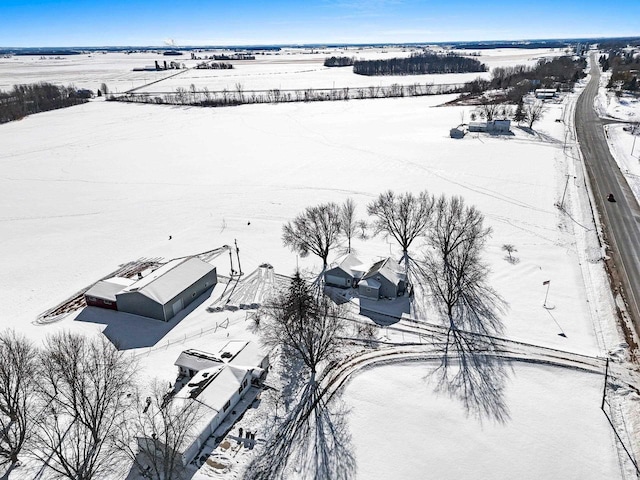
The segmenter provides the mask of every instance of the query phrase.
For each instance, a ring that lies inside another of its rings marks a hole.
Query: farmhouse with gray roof
[[[404,294],[407,287],[406,275],[397,271],[395,261],[390,258],[376,262],[364,275],[358,285],[358,292],[360,297],[370,299],[377,300],[383,298],[395,298]]]
[[[364,273],[367,269],[355,255],[349,253],[337,259],[333,266],[325,272],[325,285],[340,288],[349,288],[356,287],[360,279],[363,277]]]

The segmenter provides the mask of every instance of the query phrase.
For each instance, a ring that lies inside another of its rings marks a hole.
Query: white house
[[[202,409],[202,416],[193,428],[190,442],[182,447],[182,460],[185,465],[191,462],[202,446],[221,424],[247,391],[253,381],[262,377],[269,366],[269,357],[256,342],[242,340],[232,340],[227,342],[214,354],[191,349],[182,352],[174,364],[179,367],[180,375],[189,379],[186,385],[175,394],[173,401],[180,402],[186,405],[190,402],[198,402]]]
[[[206,441],[216,430],[246,392],[251,383],[252,370],[223,363],[200,371],[174,396],[173,401],[183,403],[185,407],[191,402],[196,402],[201,405],[202,414],[192,431],[193,439],[182,447],[182,461],[184,465],[192,461]]]
[[[510,131],[510,127],[511,121],[508,119],[497,119],[489,121],[480,121],[470,122],[468,126],[470,132],[477,132],[500,133],[506,133]]]

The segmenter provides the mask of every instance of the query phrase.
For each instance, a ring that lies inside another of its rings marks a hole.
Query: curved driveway
[[[600,79],[600,70],[592,53],[591,80],[578,98],[575,114],[575,122],[577,137],[584,159],[597,206],[602,220],[606,238],[617,272],[617,276],[622,285],[623,292],[636,332],[640,332],[640,312],[638,305],[640,294],[640,208],[637,201],[609,150],[603,127],[603,123],[594,110],[594,99],[598,91]],[[616,203],[609,202],[605,199],[610,192],[614,195]]]

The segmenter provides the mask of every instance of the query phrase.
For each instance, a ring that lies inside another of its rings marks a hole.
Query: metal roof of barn
[[[163,305],[167,303],[193,284],[216,268],[214,266],[195,257],[187,257],[187,258],[173,260],[152,272],[140,280],[122,290],[121,294],[136,292],[141,294]]]

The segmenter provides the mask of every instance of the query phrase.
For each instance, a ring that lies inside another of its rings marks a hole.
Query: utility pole
[[[568,185],[569,178],[572,177],[572,175],[567,174],[566,177],[566,181],[560,206],[561,211],[562,210],[564,210],[564,206],[563,206],[567,189]],[[573,176],[573,178],[575,179],[577,177]]]
[[[609,358],[607,358],[606,361],[605,375],[604,382],[603,393],[601,405],[601,409],[604,410],[604,406],[605,402],[607,385],[608,378]]]
[[[239,249],[237,245],[237,241],[235,238],[234,240],[238,265],[238,276],[240,276],[243,274],[240,263],[239,253]]]
[[[550,280],[549,280],[542,282],[544,283],[542,284],[547,286],[547,288],[543,305],[544,308],[547,308],[547,304],[546,304],[548,296],[550,285]]]
[[[233,276],[235,272],[233,268],[233,263],[232,248],[228,246],[227,246],[230,258],[230,266],[231,272],[230,274],[233,278]]]

